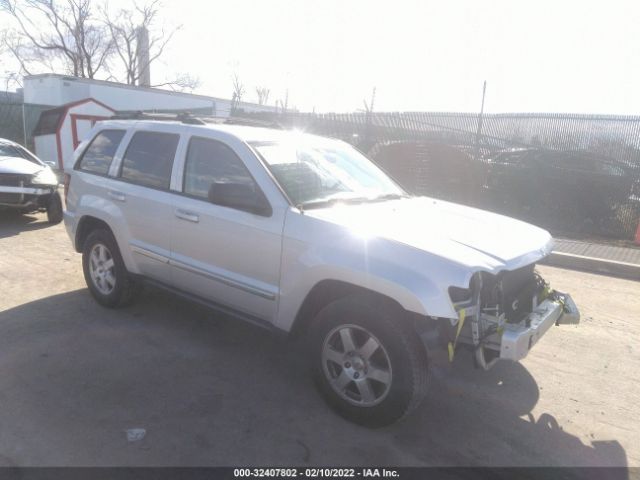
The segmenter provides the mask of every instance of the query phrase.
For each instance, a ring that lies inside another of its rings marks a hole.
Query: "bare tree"
[[[270,93],[270,89],[266,87],[256,87],[256,91],[258,98],[258,104],[261,105],[265,105],[267,104]]]
[[[0,0],[0,12],[4,12],[14,19],[14,29],[6,28],[3,33],[9,52],[17,59],[22,74],[28,74],[44,65],[48,67],[57,66],[66,73],[77,77],[94,78],[100,72],[106,69],[107,60],[113,48],[113,39],[106,33],[105,28],[96,21],[90,0]]]
[[[180,30],[181,25],[169,30],[162,28],[156,31],[155,27],[157,22],[159,11],[162,5],[160,0],[154,0],[142,6],[133,1],[131,10],[122,9],[114,13],[109,12],[106,7],[101,9],[103,21],[110,33],[114,41],[114,56],[119,61],[120,67],[124,72],[124,82],[131,85],[139,85],[144,84],[145,73],[150,72],[150,65],[162,55],[176,33]],[[178,90],[193,89],[199,85],[199,79],[184,73],[171,79],[152,85],[145,85],[154,87],[165,86]]]
[[[232,77],[233,94],[233,98],[240,102],[245,92],[245,88],[244,85],[240,79],[237,72],[235,72]]]
[[[132,85],[139,85],[142,72],[149,72],[149,66],[161,56],[180,27],[167,31],[155,28],[160,7],[160,0],[152,0],[142,6],[134,2],[129,9],[111,12],[105,7],[95,9],[93,0],[0,0],[0,13],[4,13],[13,18],[13,27],[0,28],[0,40],[6,54],[15,58],[19,66],[19,75],[27,75],[44,71],[62,72],[69,75],[86,78],[99,78],[123,82]],[[187,74],[181,74],[152,86],[163,86],[178,90],[192,90],[199,85],[199,79]],[[140,31],[149,32],[148,42],[144,42],[146,55],[140,55]]]
[[[244,85],[240,79],[237,72],[234,72],[232,76],[232,84],[233,90],[231,104],[231,115],[237,110],[238,106],[241,101],[245,91]]]
[[[151,85],[153,87],[168,87],[172,90],[177,91],[192,91],[199,87],[201,84],[199,77],[193,76],[189,74],[178,74],[173,79]]]

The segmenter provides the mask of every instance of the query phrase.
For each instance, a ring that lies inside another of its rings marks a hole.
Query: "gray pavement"
[[[640,286],[637,282],[542,266],[539,271],[558,289],[571,292],[584,315],[581,325],[552,328],[522,363],[501,363],[489,372],[474,370],[470,357],[461,352],[450,373],[435,371],[429,397],[417,413],[401,423],[373,431],[352,424],[335,415],[319,398],[308,376],[300,346],[149,288],[134,306],[119,310],[103,309],[92,300],[85,287],[78,254],[73,252],[62,225],[50,227],[39,216],[0,216],[0,466],[52,466],[357,465],[439,465],[542,466],[547,465],[640,466],[640,391]],[[144,428],[144,438],[129,442],[126,431]]]

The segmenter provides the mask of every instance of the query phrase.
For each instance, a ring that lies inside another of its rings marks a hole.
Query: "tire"
[[[340,415],[358,424],[370,427],[381,427],[395,422],[414,411],[426,396],[429,374],[426,351],[418,336],[405,319],[402,310],[369,295],[348,296],[329,304],[318,313],[309,332],[308,343],[312,375],[321,394],[332,408]],[[354,349],[348,346],[350,336]]]
[[[59,192],[55,192],[51,194],[49,202],[47,206],[47,219],[50,224],[57,224],[63,221],[63,210],[61,198]]]
[[[115,308],[131,304],[139,291],[139,283],[127,271],[115,239],[109,230],[99,228],[91,232],[84,243],[82,261],[85,280],[92,295],[98,303],[106,307]]]

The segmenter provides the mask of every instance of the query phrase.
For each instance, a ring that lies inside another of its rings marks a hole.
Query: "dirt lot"
[[[522,364],[502,363],[489,372],[475,371],[469,358],[461,354],[451,376],[436,375],[429,398],[418,413],[404,422],[379,430],[368,430],[351,424],[333,414],[318,397],[306,373],[299,349],[254,327],[238,323],[149,288],[136,305],[118,312],[101,308],[88,295],[81,272],[80,256],[72,251],[62,225],[49,227],[42,216],[1,215],[0,219],[0,465],[347,465],[640,465],[640,283],[544,267],[540,269],[556,288],[570,291],[583,312],[583,324],[553,328]],[[147,434],[140,441],[128,442],[127,429],[144,428]]]

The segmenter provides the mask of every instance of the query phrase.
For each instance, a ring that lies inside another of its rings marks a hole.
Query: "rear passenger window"
[[[143,186],[160,189],[169,189],[171,173],[176,150],[180,135],[156,132],[136,132],[129,144],[123,160],[121,171],[121,178]]]
[[[187,194],[205,199],[207,199],[209,190],[213,183],[239,183],[255,187],[255,182],[241,160],[230,147],[218,141],[196,137],[190,139],[185,167],[183,192]]]
[[[104,130],[95,137],[83,155],[79,163],[78,168],[84,171],[105,175],[107,174],[111,163],[116,152],[125,133],[123,130]]]

